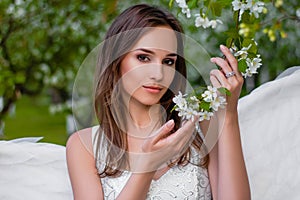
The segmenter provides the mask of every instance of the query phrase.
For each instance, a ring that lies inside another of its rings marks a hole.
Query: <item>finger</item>
[[[211,76],[214,76],[220,84],[222,87],[226,87],[228,90],[227,86],[228,88],[229,86],[228,80],[220,70],[213,70],[210,72]]]
[[[194,120],[189,119],[191,120],[186,121],[186,123],[173,134],[168,137],[171,141],[173,136],[174,140],[178,140],[180,141],[184,139],[185,138],[189,138],[194,131],[195,127],[195,123],[199,123],[196,121],[198,121],[198,117],[196,116],[195,115]]]
[[[194,120],[191,119],[186,121],[185,122],[182,126],[182,127],[178,129],[175,133],[172,134],[167,137],[159,137],[154,144],[158,147],[159,146],[170,145],[174,144],[177,145],[181,142],[182,143],[186,143],[186,140],[189,139],[195,129],[195,123],[197,123],[199,117],[198,116],[194,116]]]
[[[152,151],[165,143],[166,141],[165,142],[166,135],[168,135],[173,128],[174,126],[174,120],[170,120],[166,123],[158,130],[153,134],[146,140],[145,141],[142,146],[142,150],[145,152]],[[156,145],[159,144],[161,145]]]
[[[238,72],[238,64],[236,58],[234,56],[226,46],[222,45],[220,45],[220,49],[224,55],[225,55],[227,60],[229,64],[233,70],[233,71]]]
[[[211,57],[211,62],[212,62],[219,66],[220,67],[222,72],[224,72],[225,75],[227,73],[233,71],[233,68],[231,68],[228,62],[226,61],[228,60],[225,60],[219,57],[213,57],[212,59]]]
[[[158,130],[156,135],[155,136],[152,141],[152,144],[156,144],[157,142],[163,138],[165,138],[170,132],[173,128],[175,124],[173,119],[170,120],[166,123]]]
[[[215,76],[216,75],[211,74],[210,76],[210,80],[213,86],[214,87],[218,88],[221,87],[221,84]]]

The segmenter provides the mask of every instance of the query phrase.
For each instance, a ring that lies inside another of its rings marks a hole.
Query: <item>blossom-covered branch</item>
[[[225,32],[228,36],[226,43],[227,47],[231,49],[238,60],[239,69],[245,78],[250,77],[255,74],[262,64],[262,60],[260,54],[256,53],[258,52],[257,43],[254,38],[255,34],[248,28],[248,25],[258,20],[259,15],[267,12],[264,2],[256,0],[226,0],[222,1],[202,0],[175,0],[179,8],[181,8],[181,12],[185,14],[188,19],[194,17],[194,23],[195,27],[210,28],[214,29],[223,24],[223,22],[220,17],[222,16],[222,9],[227,9],[229,6],[233,14],[234,29],[230,29]],[[172,5],[173,1],[171,0],[169,5]]]
[[[226,44],[230,49],[232,53],[236,58],[238,62],[238,66],[239,70],[245,78],[257,73],[261,65],[262,60],[260,56],[257,52],[257,43],[254,39],[255,34],[252,34],[251,30],[247,28],[247,24],[256,21],[260,15],[266,12],[265,3],[257,0],[229,0],[225,1],[199,0],[192,0],[188,1],[184,0],[175,0],[182,13],[189,19],[194,17],[194,27],[207,29],[208,28],[216,29],[218,26],[224,24],[221,20],[222,9],[229,7],[231,8],[233,15],[233,25],[234,29],[230,29],[226,31],[227,37]],[[214,112],[226,105],[226,98],[220,94],[230,95],[230,92],[225,88],[220,88],[218,89],[208,85],[204,90],[197,91],[192,94],[182,94],[181,92],[173,98],[173,102],[176,104],[173,110],[177,111],[179,116],[184,120],[195,119],[195,116],[198,116],[198,121],[208,120],[212,117]],[[170,1],[170,7],[173,3],[173,0]]]
[[[210,86],[208,86],[204,89],[198,90],[193,93],[188,95],[186,94],[183,95],[180,91],[179,94],[173,98],[173,102],[176,104],[173,109],[172,111],[174,110],[178,112],[178,116],[183,118],[181,119],[186,120],[190,120],[190,119],[194,121],[194,117],[198,115],[198,121],[208,120],[212,117],[214,112],[219,110],[217,109],[222,108],[226,105],[226,100],[225,96],[218,95],[218,93],[221,94],[225,94],[229,92],[225,88],[221,88],[217,89],[217,88]]]

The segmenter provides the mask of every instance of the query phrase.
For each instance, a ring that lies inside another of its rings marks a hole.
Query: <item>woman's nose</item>
[[[163,64],[160,62],[161,63],[157,62],[155,64],[154,62],[150,70],[150,79],[157,81],[161,81],[162,80],[164,75],[163,68]]]

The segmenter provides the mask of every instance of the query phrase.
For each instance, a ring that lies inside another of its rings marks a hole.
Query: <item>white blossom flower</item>
[[[218,111],[219,107],[221,108],[225,108],[224,107],[226,104],[226,98],[222,96],[217,96],[214,101],[211,102],[210,106],[214,111]]]
[[[213,115],[213,113],[212,112],[204,111],[205,112],[200,112],[199,121],[207,120],[211,120],[210,119]]]
[[[257,56],[257,57],[252,59],[248,58],[247,57],[246,62],[248,67],[244,73],[241,74],[246,78],[246,77],[250,77],[254,74],[258,73],[257,70],[262,65],[261,61],[263,60],[260,57],[259,53]]]
[[[238,51],[236,50],[238,49],[234,43],[233,43],[231,47],[229,49],[232,54],[233,54]]]
[[[190,99],[189,106],[191,108],[195,110],[197,110],[199,107],[199,102],[200,104],[199,98],[198,100],[196,96],[192,96],[188,99]]]
[[[16,18],[23,18],[25,16],[26,12],[26,10],[22,7],[18,6],[15,4],[10,4],[7,9],[6,12],[7,14],[11,14],[12,15]],[[23,2],[19,2],[21,6],[22,3]]]
[[[259,13],[261,13],[263,12],[265,8],[264,5],[265,5],[264,3],[260,1],[246,0],[245,2],[238,0],[234,0],[232,3],[233,9],[234,11],[238,11],[239,9],[239,20],[241,20],[241,17],[245,10],[249,10],[250,12],[250,14],[252,14],[257,18],[259,17]]]
[[[189,8],[187,6],[182,8],[182,13],[186,14],[186,17],[189,18],[191,17],[191,13]]]
[[[248,52],[247,52],[250,48],[252,45],[251,43],[248,47],[244,47],[240,50],[235,53],[234,55],[235,57],[239,57],[239,59],[246,59],[248,55]]]
[[[64,108],[62,104],[58,104],[54,105],[51,105],[49,108],[50,115],[51,114],[61,113],[62,112]]]
[[[176,2],[181,9],[181,11],[184,15],[185,13],[188,19],[189,18],[191,17],[191,13],[189,8],[188,5],[187,5],[185,0],[176,0]]]
[[[173,102],[177,105],[179,109],[186,109],[187,105],[187,102],[185,98],[183,98],[187,95],[182,95],[182,94],[179,90],[179,94],[177,95],[173,98]]]
[[[207,90],[201,93],[196,96],[187,96],[187,94],[182,95],[181,91],[180,93],[173,98],[173,102],[176,104],[174,108],[178,112],[178,116],[182,118],[182,120],[190,120],[194,121],[196,116],[199,116],[198,121],[209,120],[213,115],[216,110],[217,112],[219,108],[224,108],[226,104],[226,98],[223,96],[218,96],[217,89],[217,88],[211,86],[207,86]],[[202,107],[201,101],[205,101],[206,102]],[[208,103],[209,103],[208,108],[206,103]],[[197,128],[195,129],[199,132]]]
[[[251,14],[252,12],[257,19],[259,17],[259,13],[262,13],[264,8],[264,3],[260,1],[255,2],[252,0],[248,0],[246,7],[247,7],[250,11]]]
[[[262,59],[261,60],[260,55],[257,55],[257,57],[252,59],[252,60],[249,58],[246,59],[246,61],[249,71],[248,73],[251,73],[251,75],[257,73],[257,69],[261,67],[260,66],[263,64],[261,63]]]
[[[199,102],[199,101],[196,96],[191,96],[190,99],[192,101]]]
[[[300,9],[299,7],[296,11],[296,15],[299,19],[300,17]]]
[[[261,63],[262,59],[260,57],[259,53],[256,58],[253,59],[251,65],[252,63],[252,67],[256,69],[261,68],[259,67],[263,64]]]
[[[192,119],[190,120],[194,121],[194,117],[200,114],[195,110],[189,107],[189,109],[188,107],[185,111],[184,120],[189,120]]]
[[[238,11],[239,9],[239,20],[241,20],[241,17],[245,10],[247,10],[246,4],[245,4],[239,0],[234,0],[232,3],[233,9],[234,11]]]
[[[247,68],[245,72],[242,72],[242,76],[245,78],[250,77],[252,77],[252,73],[251,73],[249,68]]]
[[[6,12],[7,14],[11,14],[15,12],[15,5],[14,4],[10,4],[7,9]]]
[[[221,20],[217,19],[218,20],[213,20],[209,21],[209,26],[210,24],[211,28],[215,29],[216,28],[218,23],[220,24],[224,24],[223,23]]]
[[[205,15],[195,14],[195,26],[198,27],[208,28],[210,27],[214,29],[216,28],[218,24],[223,24],[223,22],[222,21],[218,19],[214,20],[209,20]]]
[[[212,102],[217,96],[217,90],[216,88],[211,86],[207,86],[207,90],[202,94],[202,96],[204,99],[204,101],[208,102]]]
[[[188,4],[186,4],[186,0],[176,0],[176,2],[180,8],[184,7]]]
[[[233,10],[235,11],[240,10],[240,13],[242,11],[243,13],[246,7],[246,5],[242,2],[239,0],[235,0],[233,1],[232,2]]]
[[[181,117],[185,117],[186,113],[186,110],[177,108],[174,110],[178,111],[178,116]]]
[[[19,6],[25,3],[24,2],[23,0],[22,0],[15,0],[15,5]]]
[[[41,71],[46,74],[50,73],[50,69],[48,65],[44,63],[43,63],[39,66]]]
[[[197,27],[201,27],[202,26],[203,28],[207,28],[211,26],[210,22],[208,18],[204,16],[205,17],[200,16],[200,14],[196,14],[195,16],[196,16],[195,22],[195,26]]]

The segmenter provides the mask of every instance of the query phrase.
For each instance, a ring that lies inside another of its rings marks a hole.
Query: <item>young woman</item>
[[[210,79],[213,86],[218,87],[223,86],[230,90],[231,96],[227,97],[227,103],[222,123],[215,123],[220,135],[217,144],[207,153],[203,147],[203,139],[195,131],[195,120],[186,121],[182,122],[175,111],[170,112],[174,105],[172,98],[180,91],[184,92],[186,72],[186,67],[183,52],[182,28],[176,18],[168,12],[152,6],[142,4],[130,7],[117,17],[108,30],[104,44],[100,50],[96,73],[94,104],[95,110],[100,126],[84,129],[73,134],[69,139],[67,145],[67,159],[69,173],[75,199],[156,199],[235,199],[242,200],[250,199],[250,190],[241,147],[237,109],[237,104],[243,82],[243,78],[238,71],[236,59],[225,46],[219,47],[227,59],[217,57],[210,60],[219,66],[222,70],[211,70]],[[209,123],[201,123],[202,132],[207,133]]]

